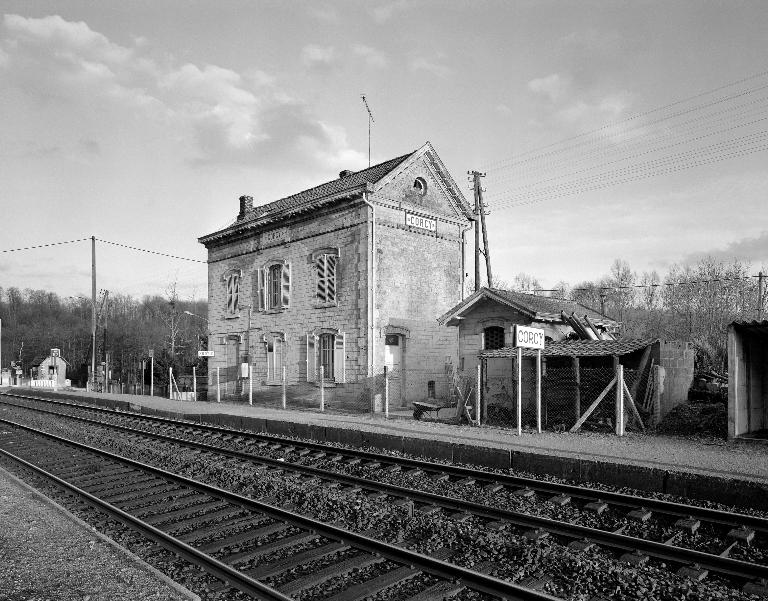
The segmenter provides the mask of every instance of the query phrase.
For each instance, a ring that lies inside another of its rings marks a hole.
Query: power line
[[[717,92],[768,75],[767,70],[740,79],[706,91],[633,115],[623,120],[605,125],[555,142],[532,149],[505,159],[498,160],[486,166],[486,172],[491,172],[500,169],[499,165],[505,165],[527,156],[579,139],[637,120],[641,118]],[[688,112],[726,101],[764,88],[764,85],[732,96],[688,110]]]
[[[96,238],[99,242],[133,250],[146,253],[187,261],[206,264],[207,261],[178,256],[151,250],[141,248]]]
[[[4,253],[35,249],[54,246],[61,245],[70,244],[89,240],[89,238],[83,238],[79,239],[59,242],[48,243],[39,245],[24,247],[20,248],[8,249],[0,251],[0,252]]]

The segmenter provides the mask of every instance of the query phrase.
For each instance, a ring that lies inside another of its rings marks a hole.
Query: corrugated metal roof
[[[564,356],[576,357],[625,355],[643,349],[656,342],[656,339],[622,339],[618,340],[568,340],[546,343],[541,355],[547,357]],[[483,358],[507,358],[517,355],[517,347],[505,347],[500,349],[482,351],[479,355]],[[535,349],[522,349],[523,356],[533,356],[537,354]]]

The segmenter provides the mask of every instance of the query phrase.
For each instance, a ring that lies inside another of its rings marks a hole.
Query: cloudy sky
[[[520,271],[536,276],[545,286],[601,277],[618,257],[640,272],[708,255],[751,262],[754,272],[768,263],[768,231],[765,208],[768,197],[768,44],[768,7],[765,2],[471,1],[206,1],[0,1],[0,250],[92,237],[199,260],[206,257],[196,238],[229,224],[236,214],[241,193],[264,203],[334,178],[339,170],[367,166],[367,118],[359,94],[366,93],[375,118],[372,145],[373,163],[403,154],[431,141],[459,184],[465,187],[467,170],[484,170],[492,257],[497,276],[510,281]],[[98,243],[98,287],[135,295],[160,293],[175,280],[185,297],[206,296],[206,266]],[[0,254],[0,286],[47,288],[64,296],[90,293],[90,246],[86,241],[51,248]]]

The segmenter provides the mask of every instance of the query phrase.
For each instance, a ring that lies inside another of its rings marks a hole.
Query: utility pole
[[[376,121],[373,118],[372,113],[370,109],[366,99],[366,95],[361,93],[361,98],[364,104],[368,114],[368,167],[372,166],[371,165],[371,123]]]
[[[487,233],[485,218],[485,206],[482,200],[482,195],[483,189],[480,183],[480,179],[486,175],[477,171],[471,171],[467,174],[472,176],[472,185],[474,193],[475,206],[474,210],[475,220],[475,278],[474,291],[480,290],[480,252],[485,257],[488,287],[492,287],[493,282]],[[481,230],[482,228],[483,250],[480,250],[480,240]]]
[[[96,255],[95,236],[91,236],[92,246],[92,342],[91,365],[91,391],[94,391],[96,380]]]
[[[758,302],[757,321],[762,321],[763,307],[763,273],[764,272],[760,271],[758,277]]]

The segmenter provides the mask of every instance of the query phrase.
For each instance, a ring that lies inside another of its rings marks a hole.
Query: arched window
[[[314,266],[316,278],[316,301],[321,305],[335,305],[337,298],[337,278],[339,258],[339,252],[338,248],[327,248],[316,251],[312,253],[312,259]]]
[[[238,315],[239,309],[239,294],[241,275],[241,271],[238,269],[233,269],[226,272],[223,277],[226,289],[226,315],[230,316],[234,316]]]
[[[414,182],[413,187],[415,192],[422,196],[426,194],[427,188],[427,183],[425,179],[421,177],[417,177]]]
[[[499,349],[504,346],[504,328],[499,326],[491,326],[484,329],[484,350],[490,350]]]
[[[272,260],[256,271],[256,287],[257,305],[259,311],[278,310],[289,307],[290,301],[290,293],[291,275],[290,264],[281,260]]]

